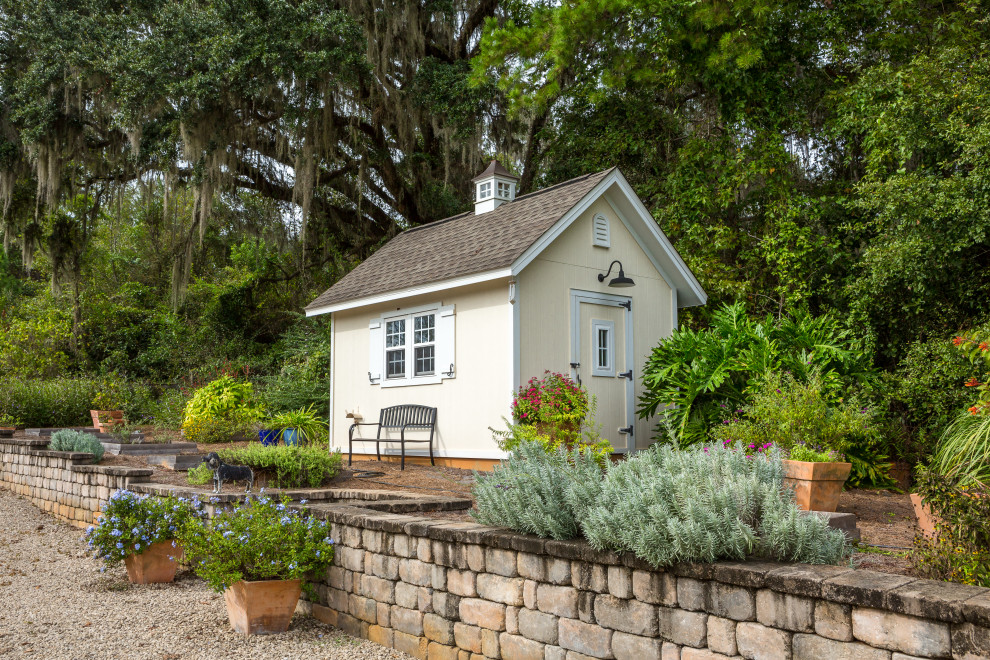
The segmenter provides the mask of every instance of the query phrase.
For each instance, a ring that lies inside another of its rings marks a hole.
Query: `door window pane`
[[[603,327],[599,327],[597,341],[597,367],[600,369],[611,369],[609,357],[609,330]]]

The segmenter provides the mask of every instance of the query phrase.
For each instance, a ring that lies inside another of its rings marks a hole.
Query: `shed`
[[[677,326],[679,308],[705,304],[706,293],[617,167],[516,197],[517,178],[494,160],[475,180],[475,210],[403,231],[307,306],[306,316],[331,314],[332,373],[330,398],[332,446],[347,452],[348,430],[355,417],[376,422],[380,409],[398,404],[420,404],[438,408],[435,447],[438,463],[485,470],[503,456],[490,429],[504,429],[514,391],[532,377],[542,377],[548,369],[580,381],[597,401],[596,421],[617,452],[632,452],[649,446],[654,422],[636,417],[641,371],[651,349]],[[374,444],[363,444],[354,451],[375,453]],[[424,444],[406,452],[425,457]]]

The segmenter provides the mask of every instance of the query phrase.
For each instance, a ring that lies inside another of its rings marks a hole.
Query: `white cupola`
[[[475,214],[479,215],[494,210],[502,204],[513,201],[515,197],[517,184],[519,178],[512,174],[496,160],[492,160],[486,170],[471,180],[475,185],[476,198],[475,205]]]

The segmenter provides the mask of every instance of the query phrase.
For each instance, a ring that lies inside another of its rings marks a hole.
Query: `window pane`
[[[484,199],[490,197],[492,194],[492,186],[491,182],[487,182],[480,185],[480,199]]]
[[[433,375],[435,367],[435,347],[432,345],[415,348],[415,375],[419,376],[424,375]]]
[[[405,350],[391,350],[386,352],[386,374],[388,378],[401,378],[405,376]]]
[[[597,366],[600,368],[606,369],[610,368],[609,361],[609,333],[607,328],[598,328],[597,345]]]
[[[418,344],[435,342],[435,318],[433,314],[415,317],[414,324],[414,342]]]
[[[386,348],[405,346],[405,320],[388,321],[386,325]]]

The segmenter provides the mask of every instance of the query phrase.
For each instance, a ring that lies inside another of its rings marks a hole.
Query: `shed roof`
[[[524,195],[481,215],[469,212],[409,229],[399,234],[306,307],[310,311],[349,301],[508,267],[615,168],[579,177]]]

